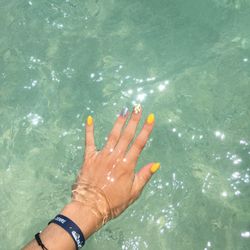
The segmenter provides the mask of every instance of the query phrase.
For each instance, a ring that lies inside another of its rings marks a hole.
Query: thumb
[[[148,182],[153,174],[158,171],[160,167],[160,163],[158,162],[154,162],[156,163],[150,163],[146,165],[142,168],[140,170],[135,176],[134,186],[136,195],[139,195],[142,191],[144,187]]]

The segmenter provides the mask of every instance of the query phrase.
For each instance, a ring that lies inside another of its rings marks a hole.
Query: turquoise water
[[[250,249],[250,191],[249,186],[250,164],[250,28],[250,1],[246,0],[160,0],[156,1],[72,0],[34,1],[0,0],[0,211],[0,250],[20,249],[37,231],[41,230],[69,199],[71,185],[82,161],[84,133],[84,121],[89,113],[94,117],[96,126],[95,133],[98,148],[102,147],[116,117],[123,106],[132,107],[134,103],[142,103],[145,117],[150,111],[156,114],[156,125],[150,140],[141,157],[138,168],[150,161],[161,161],[162,168],[153,178],[140,199],[120,217],[110,223],[88,240],[85,249],[109,250],[114,249],[130,250],[155,249],[171,250],[202,249],[237,250]]]

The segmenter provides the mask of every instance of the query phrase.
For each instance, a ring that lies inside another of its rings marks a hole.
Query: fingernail
[[[158,162],[156,163],[155,163],[151,166],[150,170],[153,175],[160,167],[160,163]]]
[[[147,122],[148,124],[152,124],[154,122],[155,118],[154,114],[152,113],[150,114],[149,114],[147,118]]]
[[[126,107],[124,107],[120,113],[120,116],[125,117],[126,116],[128,112],[128,108]]]
[[[137,114],[141,112],[141,104],[137,104],[135,105],[133,110],[135,114]]]
[[[88,116],[87,119],[87,125],[90,125],[88,126],[92,125],[93,121],[93,120],[92,116]]]

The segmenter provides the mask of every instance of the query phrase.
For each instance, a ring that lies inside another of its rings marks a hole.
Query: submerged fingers
[[[132,190],[133,190],[134,196],[137,198],[140,194],[145,186],[153,175],[155,173],[159,170],[160,166],[160,163],[158,162],[153,162],[155,163],[150,163],[146,165],[139,170],[140,171],[136,173]]]
[[[127,126],[122,133],[118,142],[116,146],[115,150],[120,153],[125,153],[128,147],[135,135],[137,126],[138,125],[142,115],[142,110],[141,105],[136,105],[134,108]]]
[[[154,123],[155,121],[155,117],[153,113],[149,114],[146,120],[142,129],[137,137],[133,143],[131,147],[127,153],[126,157],[128,161],[137,162],[139,156],[146,144],[153,129]]]
[[[124,108],[118,117],[110,133],[106,144],[104,150],[112,151],[116,151],[120,154],[126,155],[128,161],[136,163],[141,152],[145,146],[148,140],[153,128],[155,120],[154,114],[149,114],[146,120],[142,129],[137,137],[132,144],[129,150],[127,149],[134,138],[138,124],[139,124],[142,114],[142,110],[141,105],[136,105],[134,108],[127,125],[124,129],[126,121],[128,117],[128,109]],[[85,150],[86,154],[93,152],[96,150],[94,139],[94,124],[92,116],[88,116],[86,123],[86,146]]]
[[[86,133],[85,138],[85,154],[88,154],[94,152],[96,148],[95,149],[94,132],[94,122],[92,116],[88,116],[86,121],[85,132]]]
[[[119,116],[116,121],[110,134],[109,135],[107,142],[104,148],[105,149],[110,151],[110,150],[114,151],[113,150],[119,140],[120,136],[121,136],[122,130],[124,126],[128,116],[128,108],[124,107],[126,108],[123,108]]]

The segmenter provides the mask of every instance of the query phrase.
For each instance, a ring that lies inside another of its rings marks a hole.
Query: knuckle
[[[131,140],[134,136],[134,132],[130,130],[127,130],[124,134],[124,139],[127,140],[127,139]]]
[[[142,151],[145,145],[144,141],[140,139],[141,140],[137,140],[134,145],[134,148],[138,151],[140,151],[138,152]]]
[[[140,119],[137,115],[133,115],[131,118],[131,123],[137,123],[139,120]]]
[[[109,141],[116,142],[117,141],[119,137],[117,133],[111,133],[109,136]]]
[[[143,127],[142,134],[144,137],[148,138],[148,137],[151,132],[152,129],[149,125],[148,127],[148,123],[147,125]]]
[[[132,195],[133,198],[131,199],[136,200],[138,197],[139,199],[139,197],[141,194],[141,188],[142,187],[138,186],[133,190]]]
[[[92,135],[92,131],[90,130],[86,130],[86,134],[87,136],[91,136]]]
[[[137,114],[133,113],[133,115],[131,117],[131,121],[133,121],[138,122],[141,118],[141,113]]]

